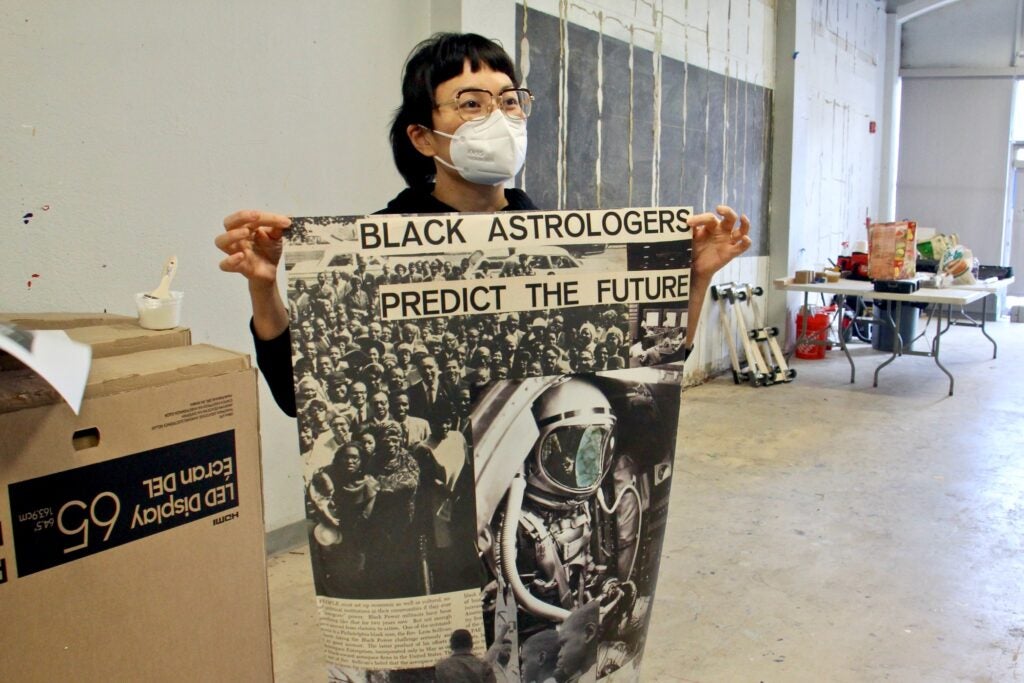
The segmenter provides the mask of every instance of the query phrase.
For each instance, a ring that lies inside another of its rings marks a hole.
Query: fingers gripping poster
[[[654,597],[673,469],[690,277],[689,207],[594,211],[401,216],[397,215],[295,218],[284,249],[303,478],[313,574],[329,681],[637,681]]]

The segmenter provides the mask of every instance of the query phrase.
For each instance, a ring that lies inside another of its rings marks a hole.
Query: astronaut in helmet
[[[527,469],[527,496],[542,504],[589,498],[596,492],[611,463],[611,455],[614,450],[614,431],[616,419],[608,399],[596,386],[581,378],[571,377],[565,381],[548,389],[534,404],[534,413],[540,433]]]
[[[614,505],[607,506],[604,490],[613,490],[608,475],[614,465],[616,416],[607,397],[594,383],[581,377],[566,377],[544,390],[533,403],[532,410],[539,434],[509,490],[499,533],[501,574],[518,604],[529,616],[528,620],[562,622],[570,612],[603,594],[603,583],[618,569],[617,557],[602,550],[622,537],[615,514],[625,497],[632,499],[620,507],[640,506],[640,498],[617,493]],[[628,514],[623,516],[638,526],[638,516]],[[625,535],[636,537],[638,528]],[[628,581],[629,576],[618,576],[619,581]]]

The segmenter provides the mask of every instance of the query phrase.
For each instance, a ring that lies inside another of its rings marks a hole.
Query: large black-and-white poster
[[[661,207],[594,211],[415,216],[294,218],[285,251],[300,445],[313,571],[330,680],[431,680],[457,639],[468,638],[477,657],[490,665],[498,680],[629,680],[638,675],[656,582],[675,448],[680,393],[679,348],[685,335],[689,282],[690,209]]]

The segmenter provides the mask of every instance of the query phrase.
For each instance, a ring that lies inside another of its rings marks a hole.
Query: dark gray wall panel
[[[625,43],[605,37],[603,41],[603,108],[601,138],[601,172],[602,180],[601,195],[602,207],[629,207],[629,123],[631,107],[629,80],[629,46]]]
[[[653,181],[652,162],[654,154],[654,72],[651,52],[640,48],[633,48],[633,63],[632,120],[633,184],[629,203],[634,206],[647,206],[651,204],[651,190]]]
[[[725,146],[723,138],[725,123],[724,119],[725,83],[726,79],[723,75],[707,71],[706,91],[707,95],[707,110],[706,114],[708,125],[706,143],[706,164],[704,171],[708,177],[706,201],[709,209],[725,198],[722,197],[723,189],[724,158]]]
[[[684,150],[685,78],[686,65],[676,60],[663,60],[662,69],[662,103],[660,149],[660,173],[658,203],[662,205],[678,205],[687,203],[682,188]],[[691,195],[689,202],[693,201]]]
[[[753,255],[766,255],[768,243],[769,153],[771,89],[665,57],[659,59],[661,90],[660,132],[655,130],[655,67],[652,52],[567,21],[568,57],[563,61],[559,18],[531,9],[526,14],[531,67],[528,84],[538,98],[529,126],[530,150],[523,187],[541,208],[559,208],[558,135],[565,134],[565,189],[560,208],[595,208],[649,205],[655,176],[652,166],[656,145],[659,152],[656,204],[693,205],[696,211],[712,210],[717,203],[726,203],[752,219]],[[566,106],[559,129],[559,70],[566,69]],[[518,38],[522,38],[523,6],[517,5]],[[599,114],[598,73],[603,73],[601,109]],[[600,162],[600,181],[594,168]]]
[[[598,59],[598,34],[570,23],[568,29],[569,54],[566,87],[568,107],[571,114],[566,121],[567,143],[566,153],[568,194],[565,205],[577,208],[588,208],[597,206],[597,174],[596,167],[598,156],[596,132],[598,120],[598,71],[594,67]]]
[[[557,180],[558,142],[558,82],[560,69],[559,40],[559,22],[555,17],[542,13],[531,11],[529,16],[530,52],[530,70],[527,80],[527,85],[536,97],[528,125],[528,151],[525,166],[525,182],[520,182],[539,208],[555,209],[558,205]],[[522,27],[522,7],[517,5],[517,26]]]
[[[685,96],[686,100],[685,139],[682,164],[683,174],[681,181],[681,199],[684,204],[692,204],[697,212],[706,208],[706,185],[708,180],[705,170],[708,164],[707,148],[708,74],[706,70],[688,65],[685,70]]]

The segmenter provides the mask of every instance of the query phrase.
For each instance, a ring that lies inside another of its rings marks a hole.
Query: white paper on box
[[[26,330],[16,326],[0,322],[0,350],[5,351],[33,370],[56,390],[77,415],[79,411],[89,373],[92,352],[89,346],[71,340],[65,332],[60,330]]]

